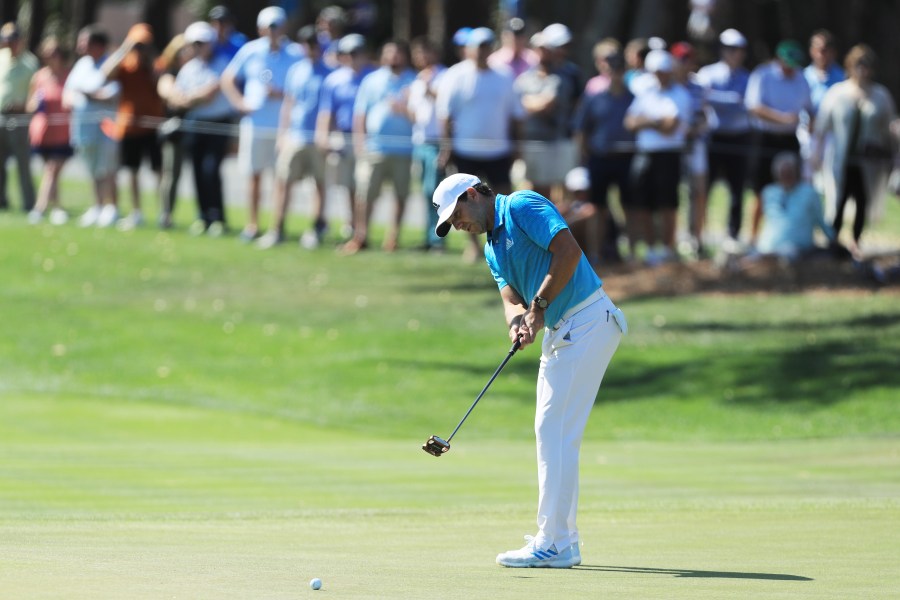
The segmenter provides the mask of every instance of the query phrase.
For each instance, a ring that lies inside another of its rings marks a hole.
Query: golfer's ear
[[[473,199],[476,197],[477,193],[474,187],[469,187],[466,189],[466,193],[467,199]]]

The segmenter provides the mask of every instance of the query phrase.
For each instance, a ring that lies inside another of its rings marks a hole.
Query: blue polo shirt
[[[540,288],[548,272],[552,255],[548,249],[553,237],[569,226],[551,201],[534,191],[524,190],[507,195],[497,194],[495,198],[495,216],[494,229],[489,233],[485,247],[485,257],[499,289],[509,285],[527,302],[531,301]],[[546,311],[544,323],[548,326],[554,326],[570,308],[581,302],[602,286],[602,282],[583,253],[572,277],[562,291],[550,304]]]
[[[354,115],[365,115],[368,150],[375,153],[393,155],[409,155],[412,151],[412,124],[406,113],[397,113],[393,107],[393,103],[401,103],[405,109],[410,85],[416,80],[416,72],[411,69],[407,69],[396,75],[389,67],[382,67],[369,75],[361,82],[354,106]]]
[[[757,67],[749,77],[745,98],[745,104],[748,109],[763,106],[786,113],[800,114],[804,112],[812,113],[812,106],[809,86],[801,71],[795,70],[790,78],[785,75],[777,60]],[[751,118],[752,126],[767,132],[782,134],[793,134],[797,128],[793,125],[783,125],[770,122],[757,118]]]
[[[339,68],[326,77],[324,81],[320,99],[320,112],[332,113],[335,129],[349,134],[352,130],[352,119],[353,109],[360,83],[367,75],[373,71],[372,67],[367,66],[358,73],[349,67],[345,66]]]
[[[295,142],[301,144],[309,144],[313,142],[321,92],[323,81],[333,70],[320,59],[314,62],[308,57],[295,64],[288,72],[285,91],[285,96],[294,100],[290,116],[290,123],[289,136]]]
[[[724,134],[737,134],[749,132],[750,126],[749,116],[745,104],[745,95],[750,75],[748,71],[743,67],[733,70],[723,61],[702,67],[697,73],[697,80],[706,90],[706,98],[715,115],[717,123],[715,130]]]
[[[255,127],[277,129],[280,114],[281,98],[270,97],[270,88],[284,92],[287,73],[290,68],[304,57],[304,52],[301,46],[284,38],[277,50],[271,51],[269,38],[259,38],[243,45],[229,64],[227,70],[233,72],[238,80],[244,83],[244,101],[253,111],[244,117],[243,122],[251,124]]]

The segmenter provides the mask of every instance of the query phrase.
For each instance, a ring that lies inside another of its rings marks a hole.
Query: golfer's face
[[[456,208],[448,221],[456,230],[474,234],[486,233],[486,225],[475,203],[470,200],[458,202]]]

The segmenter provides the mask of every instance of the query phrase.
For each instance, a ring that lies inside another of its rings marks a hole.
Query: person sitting
[[[833,250],[839,248],[834,229],[826,222],[820,197],[811,184],[800,179],[800,161],[796,153],[786,151],[775,155],[772,164],[772,174],[775,181],[764,188],[762,192],[764,224],[756,249],[759,254],[773,256],[791,261],[821,253],[814,240],[814,234],[817,227],[822,231],[829,241]]]

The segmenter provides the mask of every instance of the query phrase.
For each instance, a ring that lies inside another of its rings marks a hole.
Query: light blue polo
[[[412,155],[412,124],[405,112],[401,113],[395,110],[394,105],[399,105],[405,109],[410,85],[416,80],[416,72],[411,69],[407,69],[396,75],[389,67],[382,67],[362,79],[354,105],[354,115],[365,115],[368,151],[390,155]]]
[[[485,257],[499,289],[509,284],[528,304],[538,292],[548,272],[552,255],[548,249],[553,237],[569,226],[551,201],[534,191],[524,190],[507,195],[497,194],[495,200],[495,223],[485,246]],[[568,310],[581,302],[601,287],[602,282],[583,253],[572,277],[562,291],[550,304],[545,315],[545,324],[550,327],[557,323]]]

